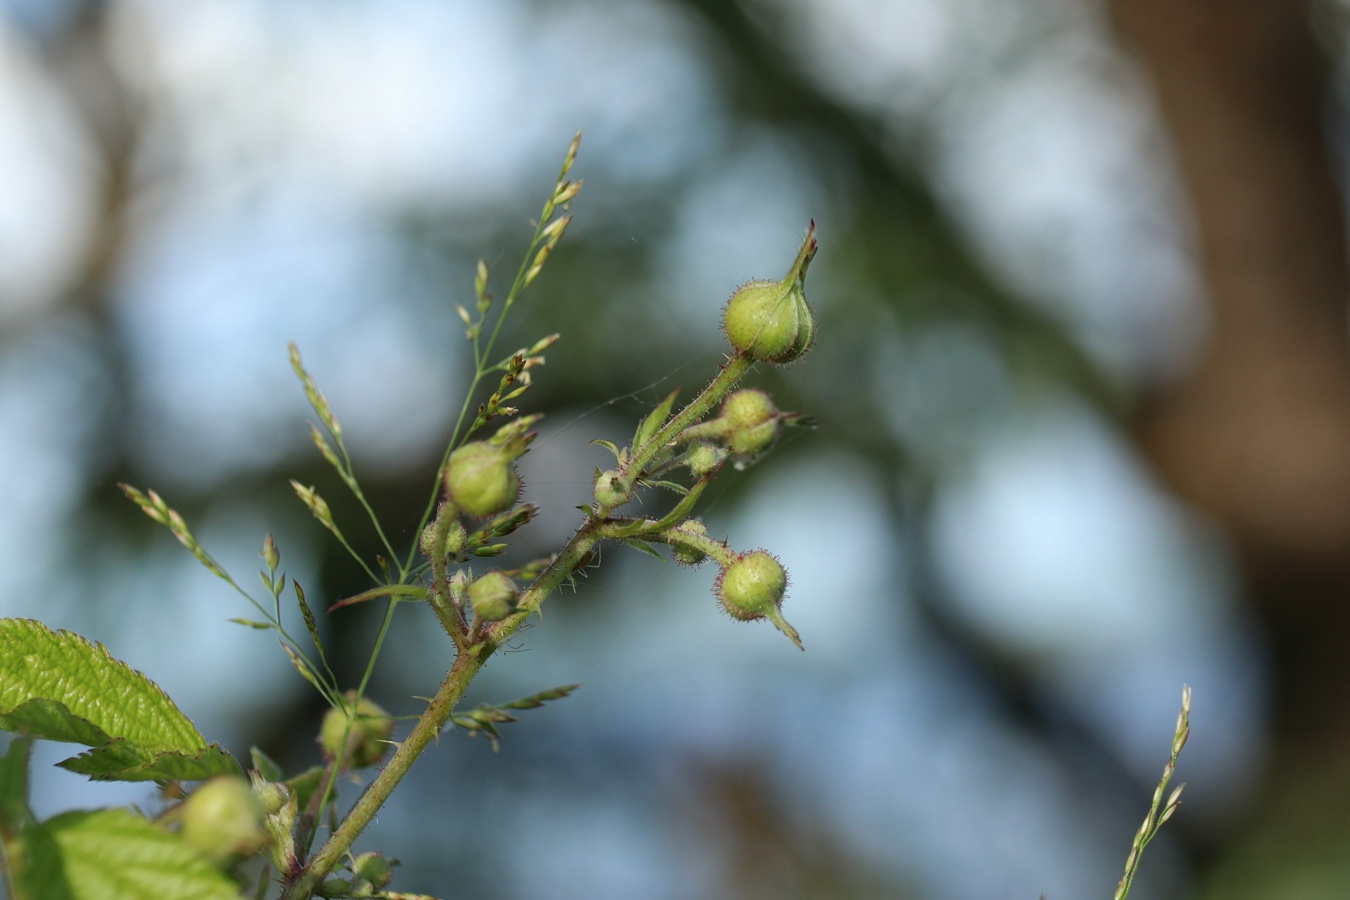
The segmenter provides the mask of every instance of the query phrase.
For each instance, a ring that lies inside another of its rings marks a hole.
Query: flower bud
[[[486,573],[471,583],[467,590],[467,596],[475,617],[482,621],[491,622],[499,621],[507,617],[514,608],[518,593],[517,587],[510,577],[502,572],[494,570]]]
[[[393,871],[390,861],[378,852],[366,852],[356,856],[351,864],[352,871],[358,880],[375,889],[380,890],[387,886],[392,879]]]
[[[755,456],[767,450],[777,438],[779,431],[779,412],[768,395],[762,391],[754,389],[743,389],[732,393],[723,401],[722,416],[728,425],[727,442],[732,452],[741,457]]]
[[[388,741],[394,729],[394,721],[382,707],[368,698],[363,697],[355,704],[355,691],[348,691],[341,708],[330,708],[323,718],[320,735],[320,743],[326,758],[342,760],[344,766],[359,769],[378,763],[390,748]],[[345,749],[343,743],[344,731],[346,735]]]
[[[251,787],[267,815],[275,815],[283,809],[290,795],[290,788],[283,784],[268,781],[256,772],[250,772]]]
[[[475,518],[483,518],[505,511],[514,503],[520,490],[520,481],[513,465],[514,456],[509,447],[497,445],[488,441],[476,441],[464,445],[452,453],[445,470],[444,480],[446,496],[465,514]]]
[[[816,251],[815,229],[813,223],[792,267],[782,281],[753,281],[739,288],[729,300],[724,315],[724,329],[729,341],[736,350],[756,360],[777,363],[786,363],[800,358],[811,346],[815,333],[815,322],[804,292],[804,280],[808,266]]]
[[[467,533],[462,523],[456,520],[448,525],[441,550],[449,559],[457,559],[463,551],[467,538]],[[439,522],[433,521],[424,528],[419,540],[420,549],[428,557],[434,557],[436,534]]]
[[[236,776],[222,775],[206,781],[184,800],[181,812],[181,834],[186,842],[217,865],[223,866],[240,857],[253,855],[268,846],[269,838],[264,822],[266,811],[246,781]]]
[[[694,477],[701,477],[719,468],[726,458],[727,450],[707,442],[700,442],[693,445],[684,459]]]

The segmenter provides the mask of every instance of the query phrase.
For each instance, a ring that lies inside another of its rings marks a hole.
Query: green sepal
[[[589,443],[599,445],[610,451],[614,456],[618,462],[622,463],[622,452],[619,447],[610,441],[602,439],[594,439]]]
[[[192,849],[178,836],[126,810],[108,809],[89,812],[68,812],[29,828],[6,846],[14,900],[239,900],[239,885]]]
[[[665,558],[648,544],[638,539],[632,538],[616,538],[621,542],[627,545],[652,556],[664,562]]]
[[[282,782],[293,791],[297,803],[300,808],[306,808],[314,793],[318,790],[324,779],[324,768],[320,766],[315,766]]]
[[[260,748],[253,746],[250,750],[250,757],[253,769],[267,782],[281,782],[284,777],[284,772],[281,766]]]
[[[641,422],[636,432],[632,445],[634,453],[640,453],[642,449],[651,439],[657,435],[669,416],[674,402],[680,391],[676,388]]]
[[[665,488],[683,496],[689,492],[689,488],[675,482],[663,480],[649,479],[639,479],[638,484],[642,486]]]

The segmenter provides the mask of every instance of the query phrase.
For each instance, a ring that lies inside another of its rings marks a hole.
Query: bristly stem
[[[307,900],[315,888],[337,865],[411,768],[415,761],[446,724],[468,685],[495,651],[556,588],[578,568],[588,552],[617,527],[612,523],[589,519],[575,534],[554,560],[520,596],[518,611],[496,625],[485,639],[461,650],[436,695],[380,773],[319,851],[284,888],[280,900]]]
[[[410,733],[400,744],[381,773],[370,785],[320,850],[283,889],[280,900],[308,900],[319,883],[335,868],[376,814],[425,748],[437,737],[467,687],[495,649],[493,645],[483,644],[457,657],[441,686]]]

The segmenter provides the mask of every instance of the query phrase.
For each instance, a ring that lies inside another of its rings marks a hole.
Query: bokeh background
[[[504,700],[560,683],[585,682],[578,694],[508,727],[501,750],[448,733],[383,812],[364,844],[404,858],[397,888],[459,898],[1080,898],[1109,896],[1166,755],[1183,682],[1195,689],[1184,807],[1146,856],[1139,898],[1350,897],[1350,367],[1345,199],[1348,6],[1339,2],[1176,0],[325,0],[2,0],[0,7],[0,611],[92,636],[163,684],[207,734],[242,755],[255,743],[296,769],[312,762],[320,703],[267,635],[224,623],[248,608],[119,495],[118,480],[157,489],[186,516],[206,546],[247,585],[267,530],[312,598],[332,600],[364,588],[360,573],[292,497],[286,478],[316,484],[348,522],[359,520],[306,438],[307,409],[284,352],[293,339],[337,411],[378,512],[409,541],[471,365],[453,304],[471,299],[473,263],[482,255],[504,288],[572,133],[584,128],[574,225],[508,326],[505,347],[563,332],[522,406],[548,415],[525,469],[528,496],[547,510],[521,537],[523,552],[543,553],[565,541],[604,454],[590,439],[625,438],[642,411],[678,384],[693,392],[720,362],[719,307],[741,281],[782,275],[813,216],[822,242],[809,281],[820,341],[805,363],[752,378],[820,423],[747,472],[718,479],[705,518],[737,548],[770,547],[793,574],[787,612],[809,649],[803,656],[770,628],[729,622],[708,594],[712,576],[616,548],[476,683],[470,702]],[[425,611],[402,609],[372,693],[396,713],[414,714],[447,665],[447,644]],[[94,786],[51,767],[65,748],[47,746],[38,757],[33,800],[42,813],[101,802],[155,803],[146,789]],[[380,610],[355,608],[325,619],[326,643],[350,684],[368,656]]]

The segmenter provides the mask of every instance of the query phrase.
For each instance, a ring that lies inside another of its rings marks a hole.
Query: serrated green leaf
[[[306,601],[304,592],[298,581],[292,578],[292,584],[306,628],[315,646],[320,652],[321,659],[323,649],[316,621],[313,613]]]
[[[0,760],[0,837],[8,839],[33,823],[33,815],[28,806],[28,773],[33,739],[16,735],[11,740],[5,754]]]
[[[610,451],[615,457],[617,462],[620,458],[621,454],[620,448],[612,442],[604,439],[594,439],[590,443],[599,445]]]
[[[250,757],[253,768],[268,782],[279,782],[283,780],[284,772],[280,765],[261,749],[255,746],[250,748]]]
[[[145,750],[194,753],[207,747],[206,741],[166,694],[146,676],[112,657],[106,648],[67,631],[53,632],[37,621],[21,619],[0,619],[0,728],[23,731],[35,737],[100,745],[118,737]]]
[[[635,434],[632,446],[635,453],[640,452],[644,445],[659,432],[669,416],[673,404],[679,392],[678,387],[668,395],[640,424]]]
[[[122,808],[87,812],[68,812],[28,829],[7,847],[15,900],[240,900],[238,885],[192,849],[179,837]]]
[[[257,630],[265,630],[273,627],[270,623],[240,618],[231,618],[226,621],[237,624]]]
[[[215,744],[190,754],[176,751],[151,753],[120,739],[60,762],[58,766],[96,780],[138,781],[199,781],[223,774],[242,775],[239,764],[225,751]]]
[[[0,717],[0,729],[34,736],[49,740],[83,744],[89,746],[102,746],[112,739],[108,734],[88,721],[73,714],[65,704],[51,700],[38,698],[30,700],[16,707]]]

